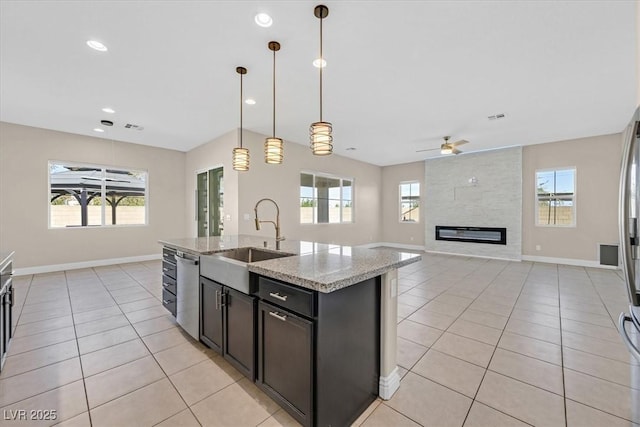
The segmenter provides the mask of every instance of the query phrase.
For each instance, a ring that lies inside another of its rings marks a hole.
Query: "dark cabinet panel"
[[[257,298],[239,292],[200,275],[200,340],[208,346],[218,352],[237,369],[252,381],[255,379],[255,363],[256,317],[255,310]]]
[[[223,301],[225,316],[224,314],[225,336],[224,357],[246,376],[252,379],[255,377],[255,298],[229,288],[225,288]]]
[[[312,426],[313,390],[313,349],[313,322],[283,310],[273,305],[260,301],[258,311],[259,326],[258,349],[258,384],[273,398],[282,406],[287,408],[289,413],[298,421],[305,426]]]
[[[176,316],[176,297],[173,293],[169,292],[165,289],[163,289],[162,296],[162,302],[164,307],[174,316]]]
[[[218,352],[222,352],[223,346],[223,309],[222,305],[223,293],[223,286],[211,280],[200,276],[200,338],[204,343]]]
[[[258,294],[261,299],[305,316],[311,317],[315,316],[316,294],[312,291],[304,289],[287,284],[268,278],[260,276],[258,282]]]

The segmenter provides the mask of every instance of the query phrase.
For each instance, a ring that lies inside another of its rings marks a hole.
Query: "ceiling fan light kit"
[[[452,154],[457,155],[463,152],[456,147],[470,142],[466,140],[461,140],[451,143],[449,142],[450,136],[443,136],[444,143],[442,143],[439,149],[440,150],[440,154],[444,155],[448,155]],[[422,152],[438,150],[438,148],[432,148],[430,149],[416,150],[416,152]]]

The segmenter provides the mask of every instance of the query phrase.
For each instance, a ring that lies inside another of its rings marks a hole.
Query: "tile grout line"
[[[94,425],[93,424],[91,416],[90,408],[83,366],[82,361],[75,324],[73,314],[73,307],[69,288],[68,283],[67,273],[68,272],[64,271],[65,283],[70,307],[76,346],[78,354],[78,359],[80,367],[81,372],[86,404],[87,412],[89,419],[90,426]]]
[[[560,329],[560,345],[561,365],[562,379],[563,401],[564,412],[565,426],[568,426],[567,400],[566,389],[566,380],[565,375],[564,356],[563,339],[562,316],[562,295],[560,283],[560,269],[556,263],[557,284],[558,294],[558,303],[559,311],[558,313]]]
[[[488,371],[489,371],[489,367],[497,349],[498,349],[498,345],[506,329],[506,323],[505,327],[502,331],[498,340],[498,341],[494,347],[492,354],[489,360],[485,369],[481,380],[472,399],[472,403],[468,409],[462,424],[463,425],[465,424],[469,415],[474,402],[475,402],[480,389]],[[533,268],[534,264],[533,262],[529,268],[527,274],[522,282],[518,296],[514,302],[508,317],[509,320],[511,318],[511,314],[515,308],[518,301],[526,284],[526,282]],[[506,414],[513,418],[517,419],[528,424],[530,424],[510,414]],[[482,404],[495,410],[497,410],[491,406],[479,401]],[[493,281],[486,286],[488,287]],[[503,412],[498,410],[500,412],[505,413]],[[501,272],[505,270],[503,269]]]
[[[143,338],[130,320],[122,310],[120,306],[111,293],[106,287],[101,277],[96,273],[98,279],[102,285],[107,291],[116,304],[118,308],[121,312],[138,337],[138,338],[145,347],[166,378],[169,382],[174,390],[178,395],[192,415],[197,422],[202,425],[185,400],[165,370],[159,362],[154,354],[144,341]],[[150,383],[152,384],[147,384],[135,390],[131,391],[109,401],[109,402],[125,396],[127,395],[157,382],[162,381],[161,379]],[[184,410],[184,408],[176,413],[171,415],[164,420],[159,421],[159,423],[164,421],[178,414]],[[135,280],[130,274],[119,265],[118,266],[123,272],[131,277]],[[151,318],[146,320],[152,320]],[[102,404],[109,403],[106,402]]]

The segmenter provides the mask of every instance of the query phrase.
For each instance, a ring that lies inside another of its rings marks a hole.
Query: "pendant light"
[[[234,148],[232,161],[233,169],[237,171],[249,171],[249,151],[247,148],[243,148],[242,144],[243,132],[243,75],[247,74],[247,69],[244,67],[236,67],[236,71],[240,76],[240,119],[239,142],[239,147]]]
[[[332,127],[331,123],[323,121],[322,112],[322,81],[323,67],[320,65],[320,121],[311,124],[310,129],[310,139],[311,149],[314,155],[324,156],[332,154],[332,150],[333,146]],[[324,5],[317,5],[314,10],[314,15],[320,19],[320,62],[322,63],[323,58],[322,29],[323,19],[327,17],[329,13],[329,9]]]
[[[283,139],[275,137],[276,109],[276,83],[275,76],[276,52],[280,50],[280,44],[276,41],[272,41],[268,43],[268,47],[273,53],[273,126],[272,137],[266,138],[264,146],[265,148],[265,162],[269,164],[281,164],[283,160]]]

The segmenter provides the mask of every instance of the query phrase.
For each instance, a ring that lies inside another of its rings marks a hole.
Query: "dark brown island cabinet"
[[[252,273],[251,281],[254,294],[258,297],[257,378],[255,383],[303,426],[349,426],[378,397],[380,365],[380,276],[328,293],[314,291]]]
[[[204,276],[200,276],[200,340],[210,347],[218,352],[245,376],[254,381],[255,377],[256,298],[225,286]]]

